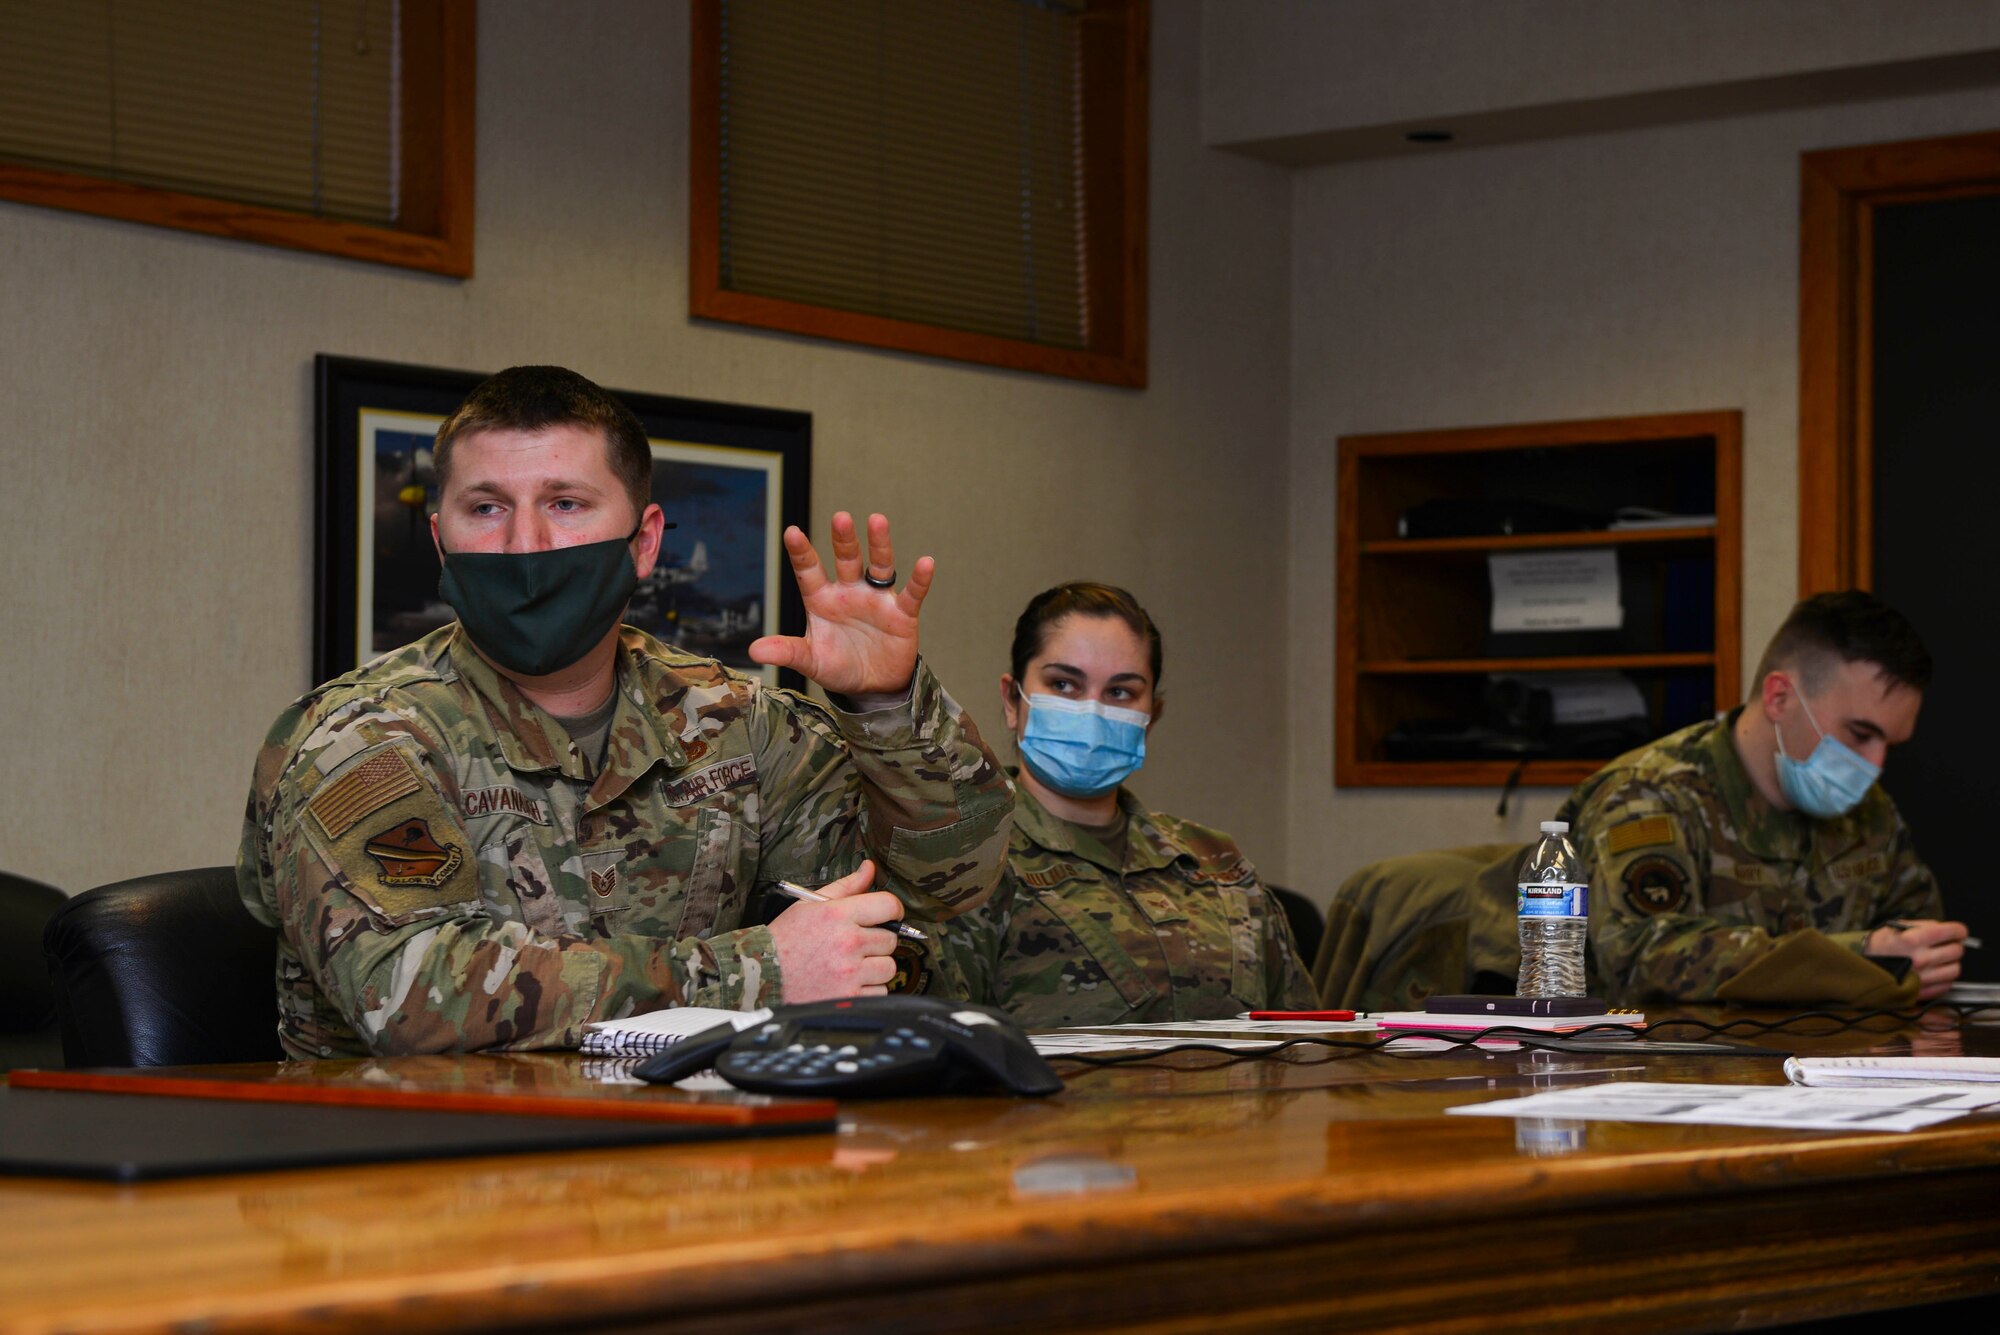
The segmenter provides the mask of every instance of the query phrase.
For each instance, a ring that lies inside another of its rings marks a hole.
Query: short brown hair
[[[1050,627],[1072,614],[1104,618],[1117,618],[1148,643],[1153,685],[1157,688],[1162,670],[1163,651],[1160,633],[1147,612],[1126,589],[1095,582],[1075,581],[1046,590],[1032,598],[1018,619],[1011,650],[1012,671],[1017,683],[1026,676],[1027,664],[1044,648]]]
[[[1813,595],[1796,604],[1766,649],[1757,671],[1757,686],[1776,668],[1796,667],[1805,691],[1814,695],[1825,686],[1833,661],[1874,663],[1890,681],[1922,693],[1931,684],[1933,661],[1914,627],[1905,617],[1869,592],[1852,590]]]
[[[611,469],[627,491],[637,513],[643,513],[651,498],[652,454],[644,429],[635,414],[617,398],[574,371],[554,366],[515,366],[482,380],[439,428],[434,442],[433,461],[440,495],[447,487],[452,448],[459,439],[488,430],[540,431],[553,426],[569,425],[595,429],[605,439]]]

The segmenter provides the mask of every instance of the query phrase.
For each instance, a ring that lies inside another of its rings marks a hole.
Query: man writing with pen
[[[665,518],[650,498],[651,449],[625,406],[583,377],[557,367],[517,367],[482,382],[438,432],[434,455],[441,500],[431,525],[456,622],[303,696],[277,719],[258,758],[238,864],[239,889],[252,914],[280,929],[278,1034],[292,1056],[576,1046],[585,1023],[681,1004],[741,1008],[882,992],[892,983],[949,991],[932,939],[902,941],[888,928],[905,914],[934,921],[966,911],[989,894],[1004,854],[1010,801],[1004,774],[969,720],[917,657],[917,619],[934,574],[930,557],[917,561],[899,590],[887,520],[833,518],[833,576],[797,528],[783,540],[808,613],[804,638],[764,637],[749,650],[759,662],[794,668],[827,690],[832,709],[674,649],[618,622],[635,585],[657,562]],[[783,879],[807,884],[819,898],[791,904],[767,926],[745,925],[750,897]]]
[[[1892,1005],[1938,997],[1953,984],[1967,941],[1965,925],[1945,920],[1940,891],[1892,800],[1876,781],[1890,749],[1912,736],[1932,669],[1930,656],[1906,619],[1867,593],[1814,595],[1796,606],[1765,651],[1750,701],[1721,719],[1692,726],[1615,761],[1578,787],[1558,814],[1576,829],[1592,885],[1590,936],[1597,983],[1614,1000],[1722,1000],[1756,1004]]]

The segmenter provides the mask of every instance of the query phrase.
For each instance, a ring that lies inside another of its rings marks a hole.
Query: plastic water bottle
[[[1568,823],[1544,820],[1541,824],[1542,838],[1525,859],[1519,874],[1517,906],[1521,961],[1516,994],[1523,997],[1561,997],[1586,995],[1587,985],[1584,949],[1587,925],[1587,888],[1578,854],[1567,837]]]

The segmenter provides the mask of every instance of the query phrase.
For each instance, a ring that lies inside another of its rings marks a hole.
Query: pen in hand
[[[780,880],[775,887],[778,891],[796,900],[819,903],[830,902],[827,896],[794,882]],[[880,925],[894,931],[898,936],[915,941],[928,941],[928,935],[900,920]]]
[[[1902,932],[1916,925],[1908,920],[1902,919],[1893,919],[1884,924]],[[1969,935],[1961,940],[1962,946],[1967,949],[1978,949],[1983,948],[1983,940]]]

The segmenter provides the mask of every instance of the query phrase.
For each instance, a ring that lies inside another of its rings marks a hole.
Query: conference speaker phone
[[[636,1067],[635,1076],[651,1083],[671,1083],[712,1066],[721,1077],[738,1088],[759,1093],[862,1097],[906,1094],[998,1091],[1030,1096],[1052,1095],[1063,1087],[1063,1081],[1031,1045],[1022,1029],[1002,1011],[985,1005],[921,996],[889,995],[774,1007],[769,1019],[739,1030],[728,1022],[683,1039]]]

